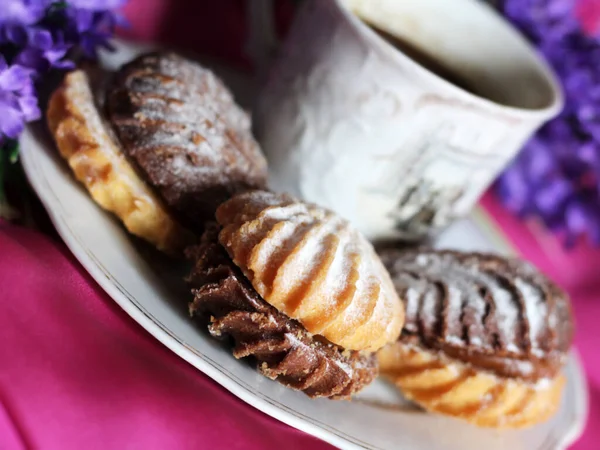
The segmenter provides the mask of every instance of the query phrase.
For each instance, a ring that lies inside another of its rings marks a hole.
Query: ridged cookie
[[[87,189],[95,201],[105,209],[113,213],[122,220],[129,232],[148,241],[161,250],[171,253],[178,253],[187,245],[193,241],[193,235],[172,218],[163,203],[137,174],[111,135],[109,129],[99,112],[99,107],[96,103],[88,75],[83,70],[77,70],[66,75],[61,85],[51,96],[47,111],[47,123],[61,154],[66,160],[78,179]]]
[[[255,191],[238,195],[219,207],[216,216],[222,228],[218,239],[234,262],[242,271],[262,298],[281,312],[301,323],[310,333],[323,336],[333,343],[346,349],[375,351],[398,337],[404,320],[404,312],[389,276],[370,243],[345,220],[331,212],[312,204],[303,203],[288,196],[262,191]]]
[[[115,74],[107,99],[107,113],[127,156],[135,162],[141,174],[156,190],[182,223],[195,229],[201,229],[207,220],[213,220],[216,207],[235,193],[252,188],[265,187],[267,174],[266,160],[251,133],[249,116],[235,103],[232,95],[223,83],[211,70],[175,54],[158,52],[142,55],[124,66]]]
[[[190,314],[204,321],[209,317],[208,330],[216,338],[231,338],[235,344],[233,353],[236,358],[252,357],[256,360],[259,370],[266,376],[288,387],[302,391],[311,397],[324,397],[338,399],[348,398],[373,380],[378,372],[374,354],[346,350],[306,331],[302,325],[278,311],[262,299],[231,260],[222,246],[217,241],[218,228],[208,228],[199,245],[189,249],[187,253],[194,265],[188,280],[194,296],[189,305]]]
[[[504,427],[523,427],[545,420],[557,410],[564,380],[560,372],[566,360],[572,340],[573,325],[570,301],[561,290],[532,266],[522,261],[486,254],[425,250],[402,251],[394,249],[383,249],[380,254],[406,307],[406,325],[399,340],[379,353],[381,371],[398,385],[405,395],[429,410],[455,416],[483,426]]]
[[[489,372],[475,369],[471,366],[406,344],[396,343],[386,347],[378,352],[378,360],[382,374],[393,381],[402,391],[405,397],[422,406],[427,410],[461,419],[482,427],[505,428],[517,428],[531,426],[549,419],[558,409],[565,380],[564,376],[560,375],[533,383],[527,383],[517,379],[499,377]]]

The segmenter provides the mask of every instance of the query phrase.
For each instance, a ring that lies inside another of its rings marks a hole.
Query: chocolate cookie
[[[401,252],[384,250],[380,253],[382,260],[390,272],[399,295],[406,303],[406,322],[400,340],[438,350],[474,366],[493,371],[499,375],[532,380],[554,376],[562,366],[572,342],[573,328],[570,304],[565,294],[554,284],[529,264],[518,259],[506,259],[495,255],[446,251]]]
[[[300,323],[286,316],[263,300],[236,266],[218,241],[219,226],[208,227],[199,245],[188,250],[188,257],[196,263],[188,279],[194,298],[189,306],[190,314],[204,320],[209,319],[209,331],[212,336],[219,338],[231,337],[235,345],[233,353],[236,359],[251,356],[256,359],[260,371],[266,376],[292,388],[300,390],[313,397],[347,398],[373,380],[378,373],[374,355],[355,351],[347,351],[319,336],[310,334]]]
[[[313,204],[305,203],[287,195],[263,191],[251,191],[238,194],[218,207],[216,214],[217,227],[205,232],[200,245],[187,252],[196,265],[189,279],[194,297],[189,309],[193,315],[211,316],[210,332],[216,336],[225,335],[233,337],[235,357],[251,355],[255,357],[263,374],[312,397],[346,398],[373,380],[378,371],[373,355],[376,350],[398,338],[404,319],[404,312],[389,275],[369,242],[345,220],[328,210]]]
[[[68,163],[76,177],[86,188],[95,202],[118,217],[129,232],[149,242],[160,250],[173,255],[180,255],[184,248],[196,241],[196,236],[180,224],[172,215],[170,210],[147,182],[139,177],[138,173],[123,152],[110,127],[102,113],[102,107],[95,100],[101,96],[104,75],[101,71],[88,69],[70,72],[51,96],[46,115],[49,130],[53,137],[61,155]]]
[[[569,299],[554,283],[526,262],[487,254],[426,250],[404,252],[394,249],[383,249],[380,255],[406,308],[406,323],[399,340],[379,353],[380,370],[395,382],[406,396],[429,410],[461,418],[481,426],[500,427],[522,427],[541,422],[551,416],[558,408],[564,380],[560,372],[566,362],[573,335],[573,321]]]
[[[250,131],[250,121],[246,113],[236,105],[230,92],[210,70],[172,53],[151,53],[139,57],[121,68],[115,76],[107,98],[107,114],[125,153],[136,165],[142,175],[157,191],[180,220],[193,228],[202,227],[205,221],[213,218],[216,207],[236,192],[265,186],[267,171],[266,162]]]

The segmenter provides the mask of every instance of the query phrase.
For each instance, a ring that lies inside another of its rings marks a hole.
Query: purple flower
[[[89,10],[94,11],[100,11],[115,10],[119,9],[124,6],[127,0],[71,0],[67,3],[72,6],[76,8]]]
[[[0,21],[0,45],[3,41],[7,45],[8,53],[4,53],[11,62],[34,69],[37,77],[52,68],[64,69],[73,67],[73,63],[67,59],[70,49],[78,47],[86,58],[95,59],[99,48],[112,48],[109,42],[116,26],[124,22],[120,16],[107,8],[118,8],[124,4],[126,0],[72,0],[68,2],[57,2],[50,0],[14,0],[8,2],[7,11],[14,11],[9,14],[5,13],[11,20]]]
[[[496,190],[505,205],[521,217],[537,217],[550,229],[560,233],[568,244],[574,242],[578,236],[585,235],[600,246],[600,66],[593,63],[600,60],[600,37],[585,33],[592,28],[589,23],[584,30],[579,19],[581,2],[596,2],[600,13],[600,0],[505,0],[503,9],[507,17],[525,33],[554,68],[562,83],[565,93],[565,107],[560,116],[546,125],[526,146],[513,163],[497,181]]]
[[[522,215],[528,212],[528,207],[530,203],[530,189],[522,166],[518,164],[514,164],[508,168],[498,180],[496,184],[496,192],[502,200],[505,206],[513,212]]]
[[[16,64],[9,66],[1,55],[0,57],[0,134],[3,138],[16,139],[22,131],[26,122],[39,118],[40,114],[33,84],[32,77],[32,70]]]
[[[44,73],[51,68],[65,69],[73,67],[73,62],[64,59],[72,45],[64,41],[62,33],[52,33],[48,30],[42,28],[34,27],[27,30],[27,44],[16,56],[14,60],[17,63],[35,70],[38,75]]]
[[[0,9],[0,23],[5,24],[16,24],[29,25],[38,22],[44,15],[48,6],[52,3],[52,0],[4,0]]]
[[[67,59],[73,47],[79,47],[86,57],[94,58],[99,47],[110,48],[109,39],[113,34],[115,26],[120,23],[120,17],[109,9],[121,7],[126,0],[72,0],[67,2],[51,0],[3,0],[0,9],[0,140],[17,138],[23,128],[25,122],[39,118],[39,113],[33,82],[38,79],[51,68],[63,69],[73,67],[73,62]]]
[[[119,14],[107,8],[116,8],[121,6],[126,2],[122,0],[76,0],[69,1],[65,7],[53,10],[50,16],[46,21],[50,24],[48,28],[52,33],[54,40],[80,49],[85,57],[95,59],[99,48],[113,49],[108,40],[113,36],[116,26],[121,26],[126,22]]]
[[[98,48],[111,48],[109,41],[113,34],[116,26],[123,24],[123,20],[113,9],[122,6],[126,0],[0,0],[0,215],[6,212],[6,199],[3,193],[3,175],[8,168],[6,161],[14,162],[17,156],[18,146],[16,142],[26,123],[39,118],[40,114],[34,83],[42,83],[44,75],[51,69],[66,69],[74,66],[72,59],[81,55],[91,58],[96,58]]]
[[[117,21],[115,14],[109,11],[101,11],[79,8],[69,8],[66,12],[69,24],[66,33],[67,37],[74,41],[83,51],[86,57],[96,59],[98,48],[113,49],[108,40],[112,37]]]
[[[26,44],[16,55],[13,61],[18,64],[36,70],[36,77],[44,73],[51,68],[55,68],[64,69],[73,67],[72,62],[64,59],[72,45],[68,43],[65,43],[61,33],[53,33],[41,27],[31,27],[25,30],[25,39]]]
[[[560,39],[579,27],[579,23],[573,14],[574,6],[574,0],[506,0],[504,3],[504,14],[528,36],[535,42],[544,41],[551,35],[554,39]]]

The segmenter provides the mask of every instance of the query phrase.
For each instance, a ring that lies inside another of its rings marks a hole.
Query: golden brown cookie
[[[137,174],[110,133],[110,128],[104,121],[96,104],[89,77],[83,70],[77,70],[66,75],[60,87],[55,91],[50,99],[47,111],[47,123],[61,154],[66,160],[78,179],[87,189],[95,201],[105,209],[113,213],[122,220],[129,232],[148,241],[161,250],[171,253],[179,252],[192,241],[194,236],[173,219],[165,207],[162,201]]]
[[[396,339],[400,332],[404,319],[403,307],[396,294],[389,275],[369,242],[345,220],[330,211],[312,204],[303,203],[291,197],[267,192],[254,191],[236,196],[218,208],[216,216],[218,222],[223,228],[219,236],[220,242],[263,299],[283,313],[300,322],[310,333],[322,335],[330,341],[347,349],[373,351]]]
[[[380,254],[391,275],[399,295],[406,304],[406,324],[399,340],[380,351],[378,357],[382,374],[393,380],[406,396],[428,410],[460,418],[480,426],[504,428],[526,427],[548,419],[558,409],[564,380],[561,369],[565,363],[572,340],[573,324],[569,300],[561,290],[529,264],[521,261],[485,254],[427,250],[403,252],[395,249],[383,249]]]
[[[346,350],[308,332],[300,323],[291,319],[263,300],[236,266],[218,241],[219,227],[207,228],[199,245],[188,249],[188,257],[195,263],[188,280],[194,296],[189,306],[190,314],[205,324],[208,318],[208,329],[212,336],[221,339],[230,337],[235,344],[233,353],[236,358],[252,357],[256,360],[259,371],[266,376],[288,387],[302,391],[310,397],[325,397],[335,399],[346,399],[372,381],[378,374],[375,355],[371,353]]]
[[[344,220],[327,210],[295,200],[291,197],[263,191],[252,191],[236,195],[218,208],[215,228],[206,230],[200,245],[189,249],[188,254],[194,265],[189,281],[195,299],[189,304],[192,315],[210,319],[209,330],[213,336],[233,338],[235,357],[254,356],[262,373],[290,387],[301,390],[312,397],[347,398],[373,380],[377,373],[373,351],[398,338],[405,314],[387,273],[370,244]]]

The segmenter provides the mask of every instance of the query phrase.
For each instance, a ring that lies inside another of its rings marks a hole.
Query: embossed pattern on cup
[[[493,99],[506,99],[507,106],[468,93],[423,68],[378,36],[346,8],[356,8],[377,17],[396,7],[393,0],[343,0],[329,1],[309,0],[302,8],[260,95],[255,114],[256,133],[269,159],[273,186],[335,210],[350,220],[371,238],[418,238],[442,228],[454,220],[467,214],[487,187],[539,126],[560,109],[561,95],[553,76],[518,35],[488,9],[474,0],[455,0],[454,4],[458,14],[478,20],[489,20],[490,39],[495,32],[523,67],[519,80],[529,80],[540,95],[528,91],[530,105],[510,105],[521,98],[515,90],[523,87],[511,82],[508,75],[491,83],[485,72],[486,55],[465,58],[464,65],[492,87],[499,86]],[[406,0],[395,4],[404,4],[403,17],[415,10],[415,22],[398,23],[399,28],[417,24],[423,15],[419,10],[449,3],[445,0]],[[499,59],[511,60],[511,55],[490,44]],[[458,41],[454,50],[457,58],[463,57]],[[483,69],[479,72],[476,65],[480,56]],[[431,39],[431,32],[423,40]]]

